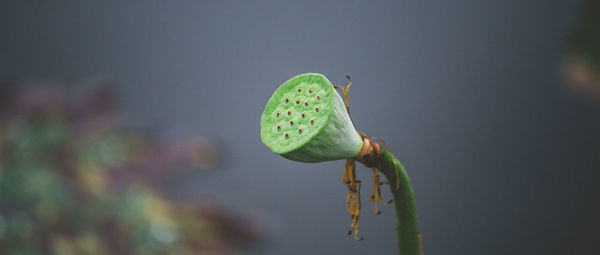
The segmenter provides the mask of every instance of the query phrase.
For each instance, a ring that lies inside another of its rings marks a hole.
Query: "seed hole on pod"
[[[310,120],[310,124],[314,124],[314,120]]]
[[[298,132],[301,133],[304,131],[301,129],[299,129]]]
[[[299,104],[301,102],[298,100],[297,99],[296,104]]]
[[[297,91],[300,92],[303,90],[300,88],[299,87]]]
[[[294,122],[292,121],[290,121],[290,126],[293,126],[294,124]]]
[[[278,132],[279,131],[281,130],[281,126],[278,125],[277,128]]]
[[[287,115],[291,115],[291,111],[289,111],[288,110]]]
[[[305,118],[305,113],[302,113],[301,116],[303,118]]]
[[[308,92],[311,93],[314,91],[311,89],[310,88]]]
[[[284,136],[286,139],[289,138],[289,134],[287,133],[286,132]]]
[[[305,102],[304,105],[307,106],[308,106],[308,102]]]
[[[320,100],[320,96],[316,96],[316,99],[319,100]]]
[[[317,106],[315,109],[316,112],[319,112],[319,108]]]
[[[289,103],[289,99],[287,97],[285,100],[285,103]]]
[[[276,117],[279,117],[281,115],[279,114],[281,113],[277,112]]]

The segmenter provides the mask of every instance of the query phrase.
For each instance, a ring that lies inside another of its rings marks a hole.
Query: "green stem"
[[[380,171],[384,174],[390,183],[391,191],[393,195],[397,222],[396,230],[397,230],[398,253],[402,255],[417,255],[422,254],[421,238],[418,226],[414,196],[410,180],[402,164],[396,158],[396,157],[381,145],[381,152],[378,159]]]

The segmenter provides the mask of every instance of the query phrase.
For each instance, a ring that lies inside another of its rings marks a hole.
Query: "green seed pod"
[[[282,84],[272,95],[266,106],[261,119],[261,139],[265,146],[275,153],[292,160],[304,162],[319,162],[357,157],[362,148],[363,140],[355,128],[347,112],[344,102],[331,83],[324,75],[316,73],[306,73],[294,77]]]

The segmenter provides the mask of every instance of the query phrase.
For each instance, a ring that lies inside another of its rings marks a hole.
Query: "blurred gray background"
[[[383,137],[406,167],[413,182],[426,254],[600,254],[600,224],[598,203],[600,168],[600,105],[571,92],[562,80],[561,67],[567,38],[578,11],[579,1],[471,1],[194,1],[12,1],[0,3],[0,78],[23,81],[49,81],[76,89],[99,80],[112,81],[120,95],[120,106],[128,124],[153,130],[180,128],[190,133],[210,136],[226,143],[227,153],[223,168],[209,173],[192,173],[176,185],[174,197],[191,197],[212,194],[234,209],[263,218],[271,228],[268,243],[253,252],[260,254],[394,254],[396,249],[392,206],[384,208],[383,215],[373,216],[373,205],[365,203],[360,232],[366,239],[360,243],[345,235],[351,219],[345,209],[345,188],[341,181],[343,161],[314,164],[291,162],[271,153],[259,140],[259,121],[264,105],[277,86],[298,73],[323,72],[334,84],[345,84],[345,73],[353,77],[350,99],[353,117],[360,129],[370,135]],[[367,183],[371,182],[370,170],[360,167],[357,175]]]

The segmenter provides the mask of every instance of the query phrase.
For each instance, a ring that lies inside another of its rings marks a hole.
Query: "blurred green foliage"
[[[67,96],[63,91],[47,89],[20,89],[5,83],[0,86],[0,254],[59,254],[64,255],[99,254],[240,254],[243,245],[257,240],[258,232],[218,207],[197,203],[174,204],[162,196],[152,185],[152,180],[190,165],[199,157],[189,159],[188,151],[166,154],[164,146],[139,132],[120,128],[114,113],[114,93],[106,87],[95,88],[83,95]]]
[[[585,0],[581,7],[581,12],[575,23],[575,26],[570,37],[570,52],[577,55],[585,60],[593,64],[596,70],[600,70],[600,1],[594,0]]]

